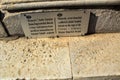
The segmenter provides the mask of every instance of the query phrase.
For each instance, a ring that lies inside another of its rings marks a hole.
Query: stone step
[[[120,34],[118,33],[114,34],[99,34],[91,35],[83,37],[80,37],[70,38],[69,44],[70,46],[70,51],[72,66],[73,77],[74,79],[87,80],[109,80],[109,79],[104,79],[109,77],[104,77],[105,76],[119,76],[120,74],[120,42],[119,37],[120,39]],[[110,77],[114,79],[113,80],[118,80],[113,78],[115,77]],[[88,79],[86,78],[87,76],[88,78]],[[119,80],[120,80],[120,78],[118,79]],[[103,79],[102,78],[103,75]],[[111,80],[113,79],[110,79]]]
[[[22,79],[31,80],[29,79],[36,80],[47,80],[45,79],[54,80],[54,79],[61,80],[73,80],[71,79],[78,80],[120,80],[120,52],[120,33],[108,33],[106,34],[96,34],[78,37],[70,37],[50,38],[45,38],[33,39],[21,38],[13,40],[12,39],[8,41],[4,40],[0,40],[0,79],[3,80],[8,79],[6,80],[13,79]]]
[[[3,80],[6,79],[24,79],[24,78],[28,80],[43,80],[50,79],[48,80],[60,79],[71,79],[72,77],[70,62],[69,51],[68,43],[66,38],[58,39],[32,39],[20,38],[20,39],[8,41],[0,41],[0,80],[3,79]]]

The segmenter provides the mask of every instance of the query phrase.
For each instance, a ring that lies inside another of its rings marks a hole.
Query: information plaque
[[[48,37],[65,36],[76,36],[85,35],[87,33],[88,29],[90,14],[90,12],[86,11],[81,11],[77,10],[77,11],[72,10],[70,11],[66,11],[50,12],[36,12],[22,13],[21,16],[21,21],[22,27],[26,37],[30,37],[28,38],[35,37]]]

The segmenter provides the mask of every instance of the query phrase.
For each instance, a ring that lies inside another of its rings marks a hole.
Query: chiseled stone
[[[95,28],[95,32],[100,33],[115,32],[120,32],[120,26],[119,28],[120,24],[120,10],[108,9],[100,9],[102,10],[96,9],[91,9],[90,11],[94,14],[96,15],[97,19],[96,25]],[[93,24],[92,22],[91,24]]]
[[[30,39],[20,38],[20,39],[9,41],[0,41],[0,79],[27,79],[36,80],[57,79],[68,79],[72,78],[71,69],[69,53],[69,49],[67,39],[62,38],[60,39]]]
[[[118,33],[112,33],[110,34],[99,34],[91,35],[83,37],[70,38],[69,44],[70,46],[70,51],[72,66],[73,78],[76,80],[109,80],[111,79],[116,80],[120,79],[120,77],[119,77],[116,79],[112,77],[110,79],[109,76],[120,76],[120,34]],[[108,77],[109,78],[104,78],[104,76]],[[102,76],[101,77],[101,78],[98,77]]]
[[[14,14],[7,13],[6,16],[5,16],[3,21],[10,35],[16,35],[23,36],[24,34],[21,24],[20,19],[20,14],[18,13],[12,13]]]
[[[7,34],[4,29],[2,23],[0,21],[0,38],[8,36],[7,35]]]

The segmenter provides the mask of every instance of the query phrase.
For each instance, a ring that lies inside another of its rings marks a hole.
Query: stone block
[[[120,32],[120,26],[119,28],[120,24],[120,11],[119,11],[112,9],[99,9],[101,10],[97,9],[91,9],[90,11],[97,16],[97,20],[95,28],[95,32],[99,33],[103,33],[116,32]]]
[[[0,23],[0,38],[8,36],[7,35],[7,33],[5,31],[3,26],[1,22]]]
[[[120,55],[120,45],[120,33],[111,33],[107,34],[97,34],[81,37],[72,37],[66,38],[68,37],[58,38],[49,38],[31,39],[21,38],[13,40],[5,41],[7,40],[0,40],[0,79],[23,79],[30,80],[28,79],[35,80],[48,80],[72,80],[72,78],[75,80],[119,80],[120,78],[120,59],[119,61]]]
[[[99,34],[91,35],[83,37],[70,38],[69,44],[70,46],[70,53],[72,66],[73,78],[76,80],[109,80],[113,79],[113,80],[119,80],[120,78],[120,77],[116,77],[116,79],[115,79],[115,75],[116,76],[120,76],[120,34],[118,33],[110,33],[108,34]],[[109,78],[111,77],[109,76],[114,76],[114,77]],[[107,77],[104,77],[105,76]]]
[[[120,11],[113,10],[109,9],[84,9],[88,11],[89,11],[95,15],[96,17],[91,19],[90,24],[95,24],[90,26],[89,25],[89,29],[92,31],[89,33],[95,33],[93,32],[99,33],[103,33],[116,32],[120,32],[120,26],[119,28],[120,24]],[[11,13],[5,14],[5,17],[3,21],[8,30],[11,36],[12,35],[22,35],[23,37],[24,33],[21,26],[20,17],[20,13],[22,12],[17,12],[19,13]],[[36,10],[38,11],[31,11],[34,12],[39,12],[39,11],[41,12],[42,10]],[[56,10],[48,10],[49,11],[58,11]],[[45,10],[44,10],[42,11],[47,11]],[[27,11],[24,12],[27,13]],[[59,12],[59,9],[58,10]]]
[[[24,34],[21,24],[20,19],[20,14],[19,13],[15,13],[11,14],[7,13],[4,18],[3,23],[4,21],[5,26],[7,29],[10,35],[16,35],[23,36]]]
[[[0,79],[19,79],[36,80],[45,80],[59,79],[57,80],[61,79],[65,80],[70,79],[72,78],[71,67],[70,63],[69,50],[67,39],[62,38],[60,39],[45,39],[47,38],[41,39],[30,39],[20,38],[20,39],[8,41],[9,42],[4,41],[0,41]]]

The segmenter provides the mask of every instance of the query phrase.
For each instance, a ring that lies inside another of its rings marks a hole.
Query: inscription
[[[52,12],[44,13],[46,12],[41,13],[37,12],[33,13],[22,13],[21,16],[21,21],[22,27],[26,36],[29,37],[47,37],[64,36],[70,36],[85,35],[83,34],[87,33],[88,26],[89,20],[90,12],[78,11],[62,11],[60,12]]]

